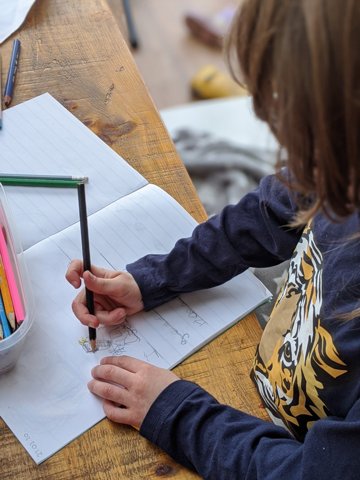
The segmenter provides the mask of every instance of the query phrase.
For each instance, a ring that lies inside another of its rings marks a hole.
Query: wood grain
[[[110,146],[120,154],[151,182],[159,185],[172,194],[198,220],[205,219],[205,213],[187,173],[175,150],[173,145],[142,80],[116,22],[105,0],[91,0],[80,2],[73,0],[44,0],[36,2],[26,23],[15,36],[22,41],[21,53],[12,106],[45,92],[49,92]],[[1,47],[4,65],[8,64],[11,52],[12,38]],[[7,72],[3,72],[3,82]]]
[[[165,189],[181,203],[198,221],[205,220],[205,213],[186,171],[179,158],[139,74],[131,55],[105,0],[43,0],[35,3],[25,24],[15,36],[22,41],[22,49],[12,106],[48,91],[51,94],[149,180]],[[131,428],[113,424],[105,419],[38,467],[37,467],[1,419],[0,424],[0,441],[1,451],[0,480],[27,479],[54,480],[99,479],[144,479],[165,478],[194,479],[196,475],[181,467]],[[250,315],[235,327],[229,330],[179,366],[175,371],[184,378],[195,381],[207,389],[221,401],[265,418],[265,412],[259,406],[259,400],[248,374],[261,331],[254,315]],[[12,38],[1,47],[4,65],[9,62]]]

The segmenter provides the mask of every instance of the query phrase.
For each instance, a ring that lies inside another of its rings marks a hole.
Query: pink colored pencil
[[[12,263],[10,259],[9,250],[5,238],[5,237],[2,225],[0,228],[0,253],[4,267],[5,272],[11,297],[12,297],[14,311],[17,323],[19,324],[24,321],[25,315],[24,309],[21,296],[19,290],[16,280],[14,272]]]

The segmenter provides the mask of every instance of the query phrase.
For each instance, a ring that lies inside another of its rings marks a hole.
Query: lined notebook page
[[[15,369],[1,378],[0,412],[5,421],[36,462],[40,463],[104,417],[101,402],[88,392],[86,385],[90,377],[90,369],[105,355],[130,355],[165,368],[171,368],[268,298],[270,293],[249,271],[220,287],[184,295],[154,310],[131,317],[125,324],[111,328],[99,328],[97,336],[98,352],[90,352],[87,329],[76,320],[71,310],[71,304],[75,291],[63,278],[70,259],[81,256],[81,242],[79,226],[74,225],[28,249],[24,255],[31,277],[36,319],[22,356]],[[147,253],[164,253],[170,250],[178,238],[190,235],[196,223],[182,207],[158,187],[148,185],[130,195],[120,199],[89,217],[89,231],[92,262],[109,268],[123,269],[126,264]]]
[[[50,95],[44,94],[40,96],[4,111],[3,116],[3,128],[0,132],[0,172],[4,173],[68,175],[89,177],[89,183],[86,187],[87,195],[87,209],[89,214],[99,210],[119,198],[130,193],[147,184],[147,180],[134,169]],[[24,249],[78,221],[79,216],[76,189],[5,187],[6,193],[22,244]]]

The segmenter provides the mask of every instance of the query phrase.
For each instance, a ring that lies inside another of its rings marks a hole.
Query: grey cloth
[[[196,131],[183,128],[173,132],[173,140],[180,156],[192,179],[201,200],[209,216],[219,213],[224,206],[238,202],[240,198],[257,186],[261,178],[274,172],[274,168],[277,152],[251,147],[243,147],[215,137],[207,132]],[[263,282],[273,295],[272,301],[258,308],[256,312],[261,327],[265,326],[277,295],[285,279],[288,262],[285,262],[275,267],[260,269],[253,269],[254,274]]]
[[[243,147],[215,137],[207,132],[195,131],[184,128],[173,132],[173,141],[197,189],[200,198],[209,216],[218,213],[227,204],[237,203],[242,196],[255,188],[262,177],[274,172],[274,165],[276,158],[276,152],[261,149]]]

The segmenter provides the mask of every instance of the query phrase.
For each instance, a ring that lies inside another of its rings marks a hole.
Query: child
[[[221,284],[249,267],[271,266],[290,258],[288,278],[265,329],[255,358],[252,375],[263,401],[275,423],[266,422],[219,403],[197,385],[177,378],[174,374],[129,357],[106,357],[93,370],[89,390],[104,399],[104,412],[112,421],[137,426],[141,434],[161,447],[179,462],[209,479],[358,479],[360,475],[360,248],[359,244],[360,166],[360,2],[353,0],[245,0],[233,25],[229,43],[253,99],[255,112],[270,125],[285,153],[287,169],[262,180],[257,190],[247,195],[236,205],[226,207],[221,214],[198,226],[190,238],[180,240],[168,255],[149,255],[127,266],[127,272],[116,272],[94,267],[93,274],[83,272],[81,261],[73,260],[66,277],[77,289],[82,277],[87,287],[95,292],[96,316],[88,314],[83,291],[73,302],[74,313],[84,325],[111,325],[122,322],[126,316],[144,309],[151,309],[181,293]]]

